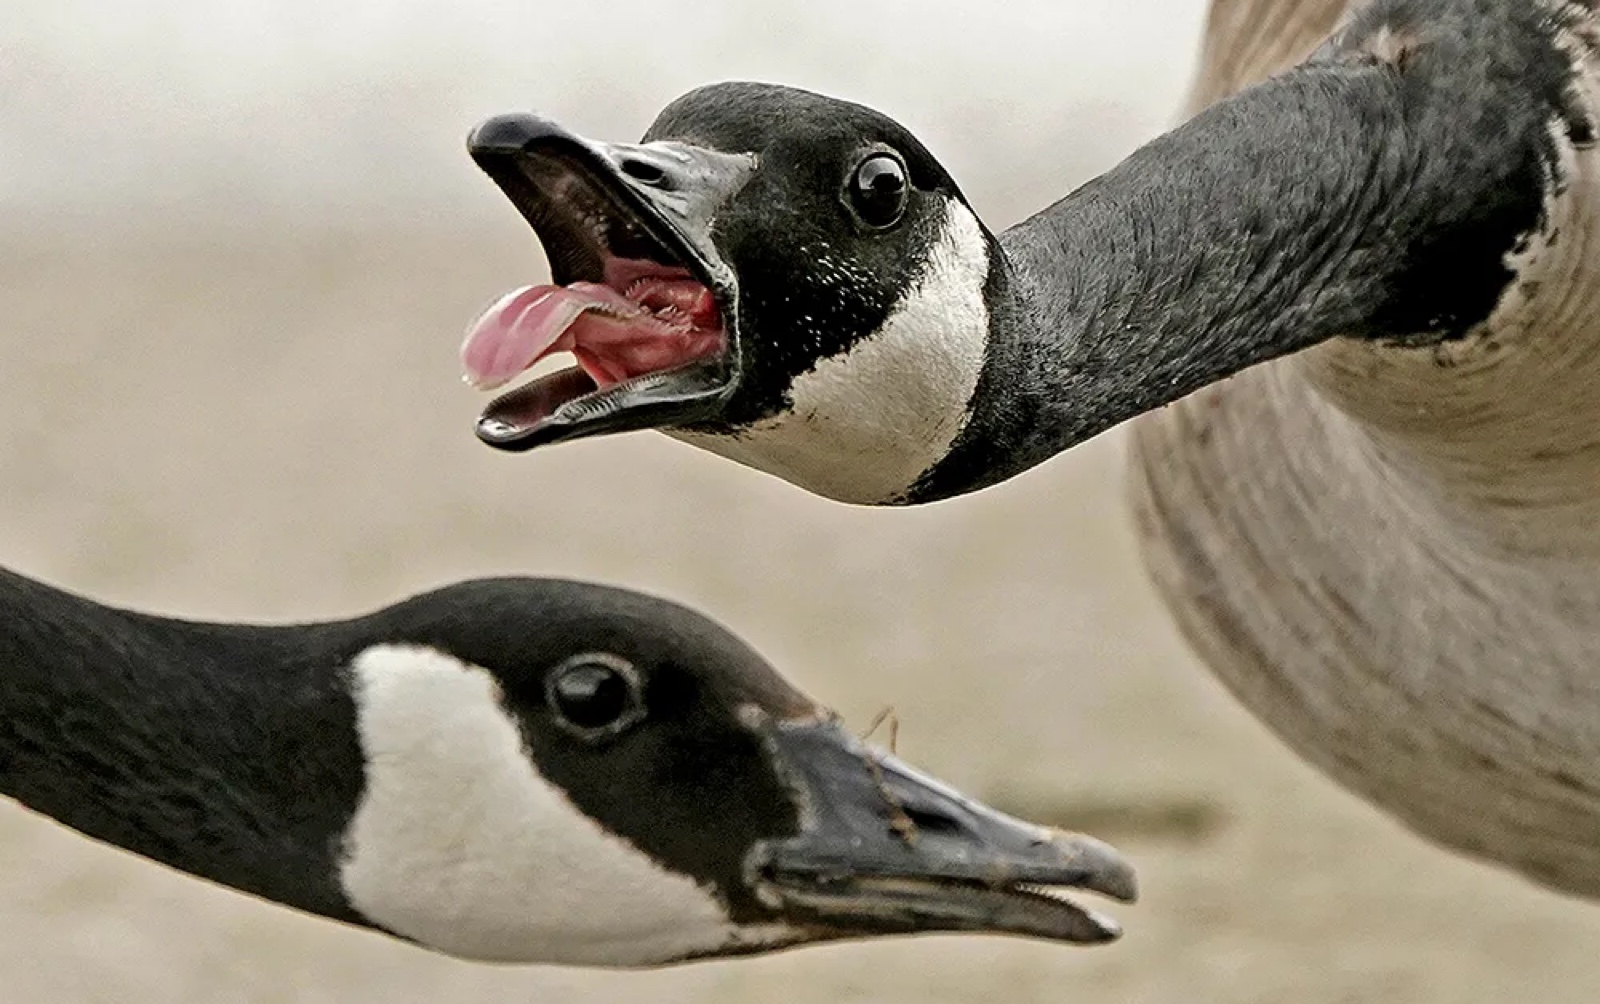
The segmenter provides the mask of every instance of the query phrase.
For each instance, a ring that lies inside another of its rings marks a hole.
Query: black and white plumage
[[[677,100],[661,114],[642,147],[745,158],[748,167],[719,186],[615,171],[558,128],[533,118],[497,119],[476,136],[474,153],[541,232],[560,283],[585,278],[583,262],[604,257],[617,227],[555,227],[570,191],[514,179],[529,164],[552,165],[602,195],[591,201],[653,240],[657,258],[693,271],[719,299],[727,343],[720,354],[575,396],[515,390],[487,410],[479,435],[501,448],[650,425],[848,503],[905,504],[948,498],[1001,482],[1110,427],[1135,417],[1132,497],[1147,562],[1184,631],[1227,685],[1302,754],[1430,838],[1573,892],[1600,896],[1600,561],[1597,556],[1599,281],[1586,245],[1596,231],[1596,20],[1588,0],[1216,0],[1192,119],[1032,218],[995,235],[981,226],[949,176],[905,129],[873,110],[807,93],[757,84],[714,85]],[[710,224],[686,230],[651,198],[664,189]],[[899,179],[863,181],[869,161],[888,155]]]
[[[1069,903],[1054,886],[1080,886],[1131,898],[1133,873],[1106,845],[1007,818],[857,742],[828,712],[789,686],[755,652],[713,622],[677,605],[624,590],[559,580],[505,579],[459,583],[347,621],[277,626],[193,623],[113,609],[9,572],[0,572],[0,792],[87,835],[271,901],[398,936],[438,951],[481,960],[642,967],[841,938],[946,930],[991,931],[1070,941],[1104,941],[1117,935],[1111,922]]]

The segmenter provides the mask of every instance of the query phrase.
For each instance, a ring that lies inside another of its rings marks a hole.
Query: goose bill
[[[485,311],[469,329],[461,350],[465,380],[482,389],[501,387],[555,353],[572,352],[577,365],[535,378],[497,397],[482,413],[476,427],[480,440],[512,452],[578,437],[692,423],[712,415],[738,379],[737,287],[733,271],[721,260],[710,237],[711,217],[743,185],[754,168],[754,159],[679,143],[609,144],[587,140],[533,115],[504,115],[483,122],[467,140],[472,157],[531,224],[549,259],[553,284],[513,289]]]
[[[936,931],[1000,933],[1075,943],[1100,943],[1116,939],[1121,931],[1114,921],[1065,896],[1064,889],[1088,890],[1129,903],[1137,897],[1134,870],[1112,847],[1090,837],[1058,832],[1007,816],[972,800],[886,754],[869,749],[836,724],[783,724],[774,727],[772,742],[807,807],[800,835],[758,846],[749,863],[759,895],[791,918],[847,937]]]

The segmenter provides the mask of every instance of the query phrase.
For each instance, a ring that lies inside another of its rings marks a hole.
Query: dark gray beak
[[[759,845],[748,864],[759,895],[791,919],[837,931],[840,937],[942,931],[1001,933],[1077,943],[1102,943],[1120,936],[1116,922],[1066,899],[1061,889],[1091,890],[1124,902],[1136,899],[1135,871],[1111,847],[1090,837],[1053,831],[1006,815],[974,801],[882,752],[870,750],[835,723],[772,725],[770,741],[807,806],[800,835]]]
[[[684,425],[713,416],[739,377],[738,292],[735,272],[719,257],[710,228],[716,211],[742,187],[754,169],[754,158],[675,142],[612,144],[585,139],[540,116],[508,113],[482,122],[469,136],[468,149],[475,162],[499,186],[533,228],[546,252],[555,284],[602,281],[608,259],[646,260],[686,270],[713,292],[722,317],[725,340],[721,355],[674,369],[641,375],[602,390],[578,369],[540,378],[497,399],[481,414],[477,429],[480,440],[503,450],[522,451],[548,443],[601,434]]]

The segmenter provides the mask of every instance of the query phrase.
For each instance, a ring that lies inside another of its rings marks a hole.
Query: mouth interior
[[[481,391],[501,388],[552,355],[570,352],[577,364],[534,379],[492,401],[482,415],[509,429],[530,429],[573,401],[597,396],[724,355],[727,339],[719,298],[694,270],[691,259],[655,235],[663,228],[651,226],[595,182],[582,167],[551,157],[530,160],[492,173],[533,226],[545,248],[555,284],[523,286],[502,296],[471,324],[460,349],[465,381]]]

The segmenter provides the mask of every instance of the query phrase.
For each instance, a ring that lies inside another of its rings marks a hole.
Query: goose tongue
[[[551,353],[570,351],[599,389],[638,375],[672,368],[721,348],[722,332],[715,302],[708,288],[693,280],[673,277],[645,277],[629,285],[634,299],[603,283],[577,282],[564,286],[527,286],[510,292],[487,309],[470,327],[460,351],[465,377],[474,387],[486,390],[503,385]]]
[[[527,286],[510,292],[486,310],[471,327],[461,348],[461,358],[467,380],[479,389],[490,389],[505,384],[551,352],[572,351],[577,347],[574,325],[589,311],[598,322],[616,321],[644,313],[641,307],[603,284],[575,283],[568,287],[548,286]]]

